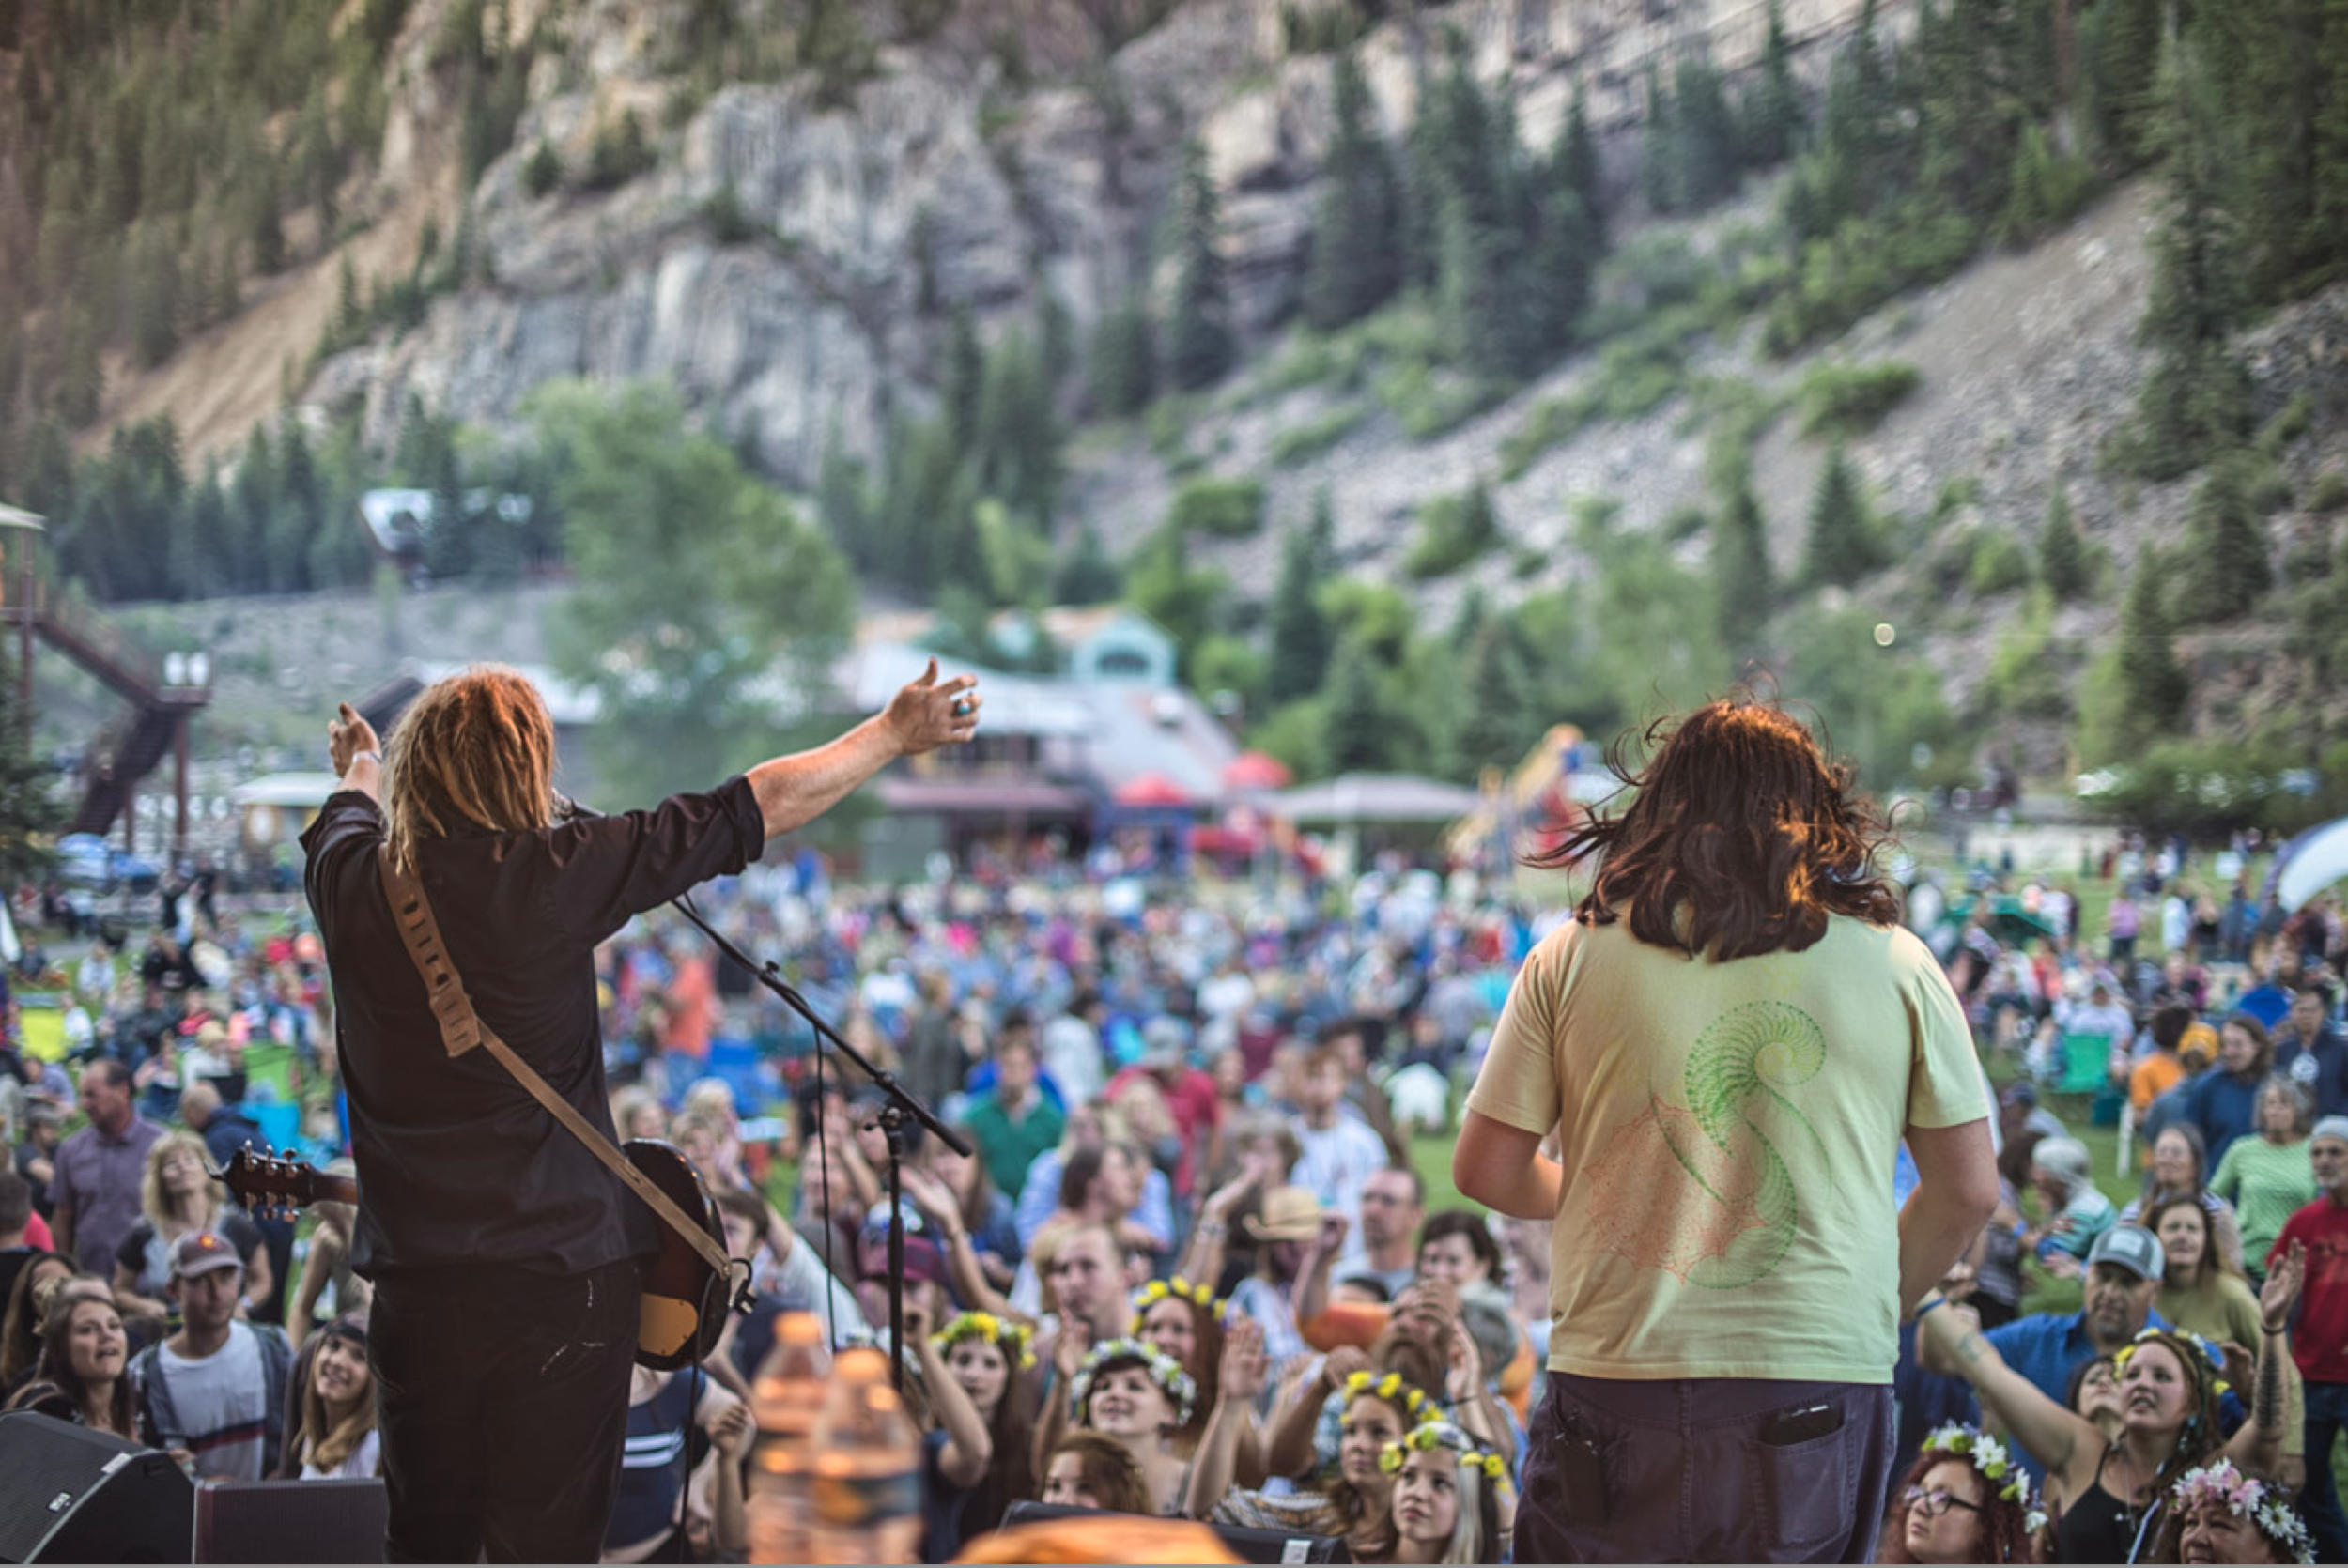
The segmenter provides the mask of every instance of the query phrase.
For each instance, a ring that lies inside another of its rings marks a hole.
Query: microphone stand
[[[889,1205],[888,1245],[889,1310],[893,1383],[902,1397],[905,1382],[905,1350],[904,1338],[904,1244],[901,1165],[905,1127],[915,1122],[964,1158],[973,1158],[973,1150],[963,1137],[943,1124],[922,1102],[833,1029],[784,978],[774,962],[755,963],[701,915],[683,897],[670,904],[708,937],[718,948],[802,1017],[817,1034],[819,1053],[826,1041],[885,1093],[887,1099],[877,1115],[887,1142]]]

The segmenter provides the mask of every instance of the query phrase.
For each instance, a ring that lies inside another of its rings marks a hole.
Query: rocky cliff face
[[[1328,58],[1288,55],[1278,0],[1186,0],[1156,25],[1112,53],[1103,39],[1132,20],[1061,0],[965,6],[931,39],[882,43],[879,72],[843,110],[824,107],[810,78],[724,88],[668,130],[676,81],[666,64],[683,0],[524,0],[508,11],[515,35],[562,38],[540,54],[514,146],[464,198],[492,283],[438,300],[420,330],[332,359],[301,392],[314,405],[363,403],[370,437],[389,441],[409,399],[492,427],[512,422],[532,388],[554,377],[662,377],[785,484],[806,484],[833,433],[855,453],[875,456],[893,408],[926,399],[950,312],[967,309],[984,329],[1034,318],[1048,294],[1079,328],[1139,285],[1182,142],[1199,135],[1224,198],[1233,297],[1244,331],[1260,334],[1284,316],[1305,255],[1328,116]],[[1645,61],[1701,37],[1732,70],[1758,54],[1767,12],[1759,0],[1460,0],[1455,6],[1383,23],[1362,45],[1363,63],[1386,128],[1398,133],[1413,115],[1414,63],[1435,47],[1431,23],[1461,28],[1483,77],[1514,85],[1525,139],[1545,146],[1580,80],[1601,129],[1632,121]],[[381,166],[387,190],[422,179],[451,115],[422,56],[441,8],[426,3],[412,16]],[[631,108],[654,135],[655,169],[607,194],[530,194],[523,167],[542,141],[573,171],[585,166],[596,131]],[[1788,27],[1808,47],[1849,25],[1861,0],[1791,0]],[[705,213],[729,190],[755,238],[721,245]],[[1015,33],[1031,85],[1014,89],[996,44]]]

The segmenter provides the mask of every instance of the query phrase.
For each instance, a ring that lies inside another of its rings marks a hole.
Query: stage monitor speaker
[[[1235,1556],[1247,1562],[1264,1564],[1309,1564],[1350,1563],[1355,1560],[1340,1538],[1210,1523],[1206,1526]],[[1002,1522],[1005,1527],[1040,1523],[1059,1518],[1101,1517],[1102,1511],[1021,1500],[1009,1506]]]
[[[301,1563],[377,1564],[384,1561],[388,1504],[384,1483],[377,1478],[305,1481],[208,1482],[195,1490],[194,1563]]]
[[[192,1483],[169,1454],[33,1411],[0,1413],[0,1563],[75,1562],[96,1563],[187,1562],[190,1559],[193,1505]]]

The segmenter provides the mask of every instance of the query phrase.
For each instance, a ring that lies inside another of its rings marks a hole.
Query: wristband
[[[363,759],[374,761],[380,767],[384,761],[380,752],[372,748],[355,752],[351,760],[352,764]]]
[[[1913,1317],[1919,1320],[1930,1312],[1946,1304],[1947,1299],[1943,1296],[1936,1295],[1929,1297],[1919,1302],[1913,1313]]]

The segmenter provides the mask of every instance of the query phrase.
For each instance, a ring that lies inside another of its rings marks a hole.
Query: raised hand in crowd
[[[2259,1298],[2263,1326],[2269,1334],[2287,1331],[2306,1280],[2306,1250],[2303,1242],[2294,1241],[2287,1253],[2275,1262],[2261,1288]]]

